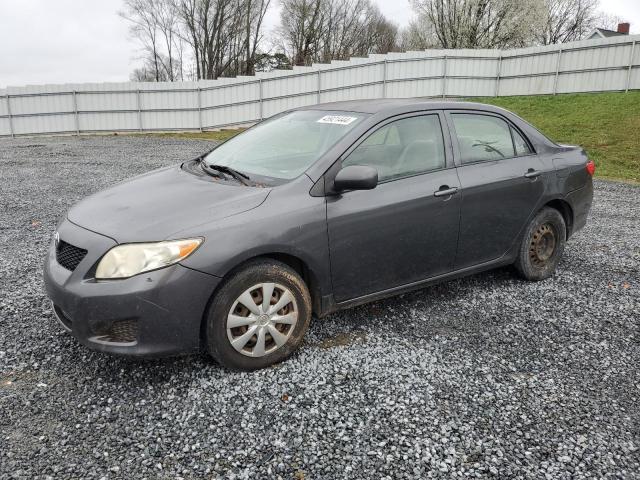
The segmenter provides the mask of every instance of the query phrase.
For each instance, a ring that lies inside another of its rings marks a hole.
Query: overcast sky
[[[128,81],[130,72],[138,65],[136,43],[128,36],[127,23],[117,15],[123,0],[0,0],[0,87],[36,84],[78,82],[107,82]],[[631,33],[640,33],[640,0],[607,0],[602,2],[606,12],[618,16],[631,23]],[[387,17],[402,26],[407,24],[411,17],[408,0],[375,0]],[[279,17],[275,8],[269,13],[268,24],[273,26]]]

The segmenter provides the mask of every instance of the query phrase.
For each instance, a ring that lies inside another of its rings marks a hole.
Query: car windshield
[[[292,179],[300,175],[360,122],[367,116],[361,113],[308,110],[301,110],[287,113],[265,121],[220,145],[204,157],[205,164],[210,167],[219,166],[230,167],[249,176],[252,180],[263,181],[270,179],[284,181]]]

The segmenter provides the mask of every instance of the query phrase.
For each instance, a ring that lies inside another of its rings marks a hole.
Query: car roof
[[[400,110],[410,110],[416,108],[421,110],[440,109],[465,109],[482,110],[496,112],[505,112],[501,108],[481,103],[452,100],[448,100],[421,98],[395,98],[393,99],[366,99],[334,102],[301,107],[297,110],[317,110],[355,112],[373,114],[396,113]]]

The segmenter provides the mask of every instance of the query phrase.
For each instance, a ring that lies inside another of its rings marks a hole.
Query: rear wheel
[[[311,299],[307,288],[301,277],[290,267],[280,262],[272,261],[253,261],[232,275],[216,294],[209,309],[206,328],[207,347],[210,355],[225,367],[240,370],[255,370],[284,360],[299,347],[308,328],[311,317]]]
[[[532,219],[525,232],[515,264],[517,270],[524,279],[535,281],[543,280],[550,277],[554,272],[561,258],[566,241],[566,225],[562,214],[553,208],[545,207]]]

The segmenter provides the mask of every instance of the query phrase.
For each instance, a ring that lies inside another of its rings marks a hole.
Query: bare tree
[[[284,53],[279,52],[274,54],[264,53],[257,54],[255,60],[255,71],[266,72],[276,70],[287,70],[292,68],[291,61]]]
[[[596,12],[594,16],[593,28],[601,28],[615,31],[620,23],[624,22],[624,19],[622,17],[604,12]],[[591,30],[587,30],[588,32]]]
[[[149,63],[149,58],[152,65],[151,71],[151,75],[156,81],[160,81],[161,71],[159,52],[158,29],[154,12],[155,8],[155,4],[154,0],[124,0],[125,10],[118,12],[120,16],[131,22],[130,33],[141,42],[143,49],[143,57],[145,57],[145,64]],[[145,65],[144,69],[147,73],[144,75],[149,75],[148,65]]]
[[[270,0],[245,0],[246,5],[245,22],[245,47],[244,70],[244,75],[253,75],[255,72],[255,66],[258,49],[263,39],[263,35],[264,19],[270,4]]]
[[[137,76],[143,75],[148,81],[150,76],[157,81],[174,81],[183,78],[183,56],[184,44],[177,32],[178,18],[178,12],[173,2],[168,0],[125,0],[125,9],[118,14],[131,23],[131,34],[142,43],[142,57],[144,65],[133,74]]]
[[[281,21],[279,29],[285,51],[288,53],[294,65],[307,65],[314,61],[320,49],[325,26],[323,0],[281,0]]]
[[[150,82],[159,81],[156,73],[153,68],[151,69],[147,68],[147,66],[141,66],[143,67],[135,68],[130,75],[130,80],[136,82]]]
[[[400,50],[399,39],[399,29],[397,25],[387,19],[379,12],[368,25],[368,44],[367,53],[386,53]]]
[[[192,77],[211,79],[242,74],[249,75],[255,73],[255,59],[263,36],[264,19],[271,0],[125,0],[125,10],[120,14],[132,23],[132,34],[143,44],[143,67],[135,72],[135,76],[147,79],[151,71],[156,81],[167,80],[183,80],[185,70],[192,72]]]
[[[370,53],[385,53],[396,48],[397,27],[384,17],[377,6],[369,0],[325,0],[325,23],[321,61],[329,61],[333,59],[347,59],[353,56],[364,56]]]
[[[182,76],[181,71],[182,68],[181,63],[175,56],[177,53],[178,47],[177,42],[179,39],[176,31],[178,23],[178,11],[173,2],[165,1],[154,2],[154,7],[150,12],[161,35],[164,40],[164,46],[166,53],[166,62],[163,66],[169,81],[174,81]]]
[[[411,50],[420,50],[438,47],[438,43],[437,38],[433,30],[433,26],[424,15],[419,15],[410,21],[407,27],[403,28],[399,35],[399,48],[404,51]]]
[[[324,14],[323,18],[325,23],[321,36],[322,52],[319,59],[324,62],[328,62],[333,59],[346,60],[353,54],[361,54],[361,43],[365,34],[366,27],[365,22],[368,16],[371,5],[368,0],[327,0],[323,2]]]
[[[535,37],[538,43],[544,45],[560,43],[581,39],[590,31],[597,26],[598,17],[596,12],[599,2],[598,0],[544,0],[543,22]]]
[[[201,66],[202,48],[202,43],[199,34],[199,26],[200,2],[197,0],[175,0],[174,4],[179,13],[179,19],[178,35],[182,41],[188,44],[191,48],[195,65],[195,78],[198,79],[202,78]]]
[[[166,81],[184,80],[185,72],[192,78],[214,79],[222,76],[253,75],[257,68],[267,69],[274,65],[290,65],[277,56],[270,56],[262,49],[265,16],[272,0],[125,0],[125,9],[120,15],[132,23],[131,31],[143,46],[143,66],[134,71],[132,77],[145,80]],[[281,24],[278,30],[282,50],[289,55],[293,65],[307,65],[315,61],[329,61],[333,59],[346,59],[352,56],[386,52],[397,48],[398,28],[384,17],[371,0],[282,0]]]
[[[411,29],[410,37],[426,46],[433,46],[443,48],[499,48],[523,46],[531,42],[538,27],[542,3],[538,0],[413,0],[412,4],[417,14],[418,19]]]
[[[336,59],[344,60],[354,56],[363,56],[369,53],[385,53],[397,48],[397,27],[386,19],[375,4],[370,0],[282,0],[281,22],[279,32],[285,52],[289,54],[295,65],[308,65],[314,62],[326,62]]]

